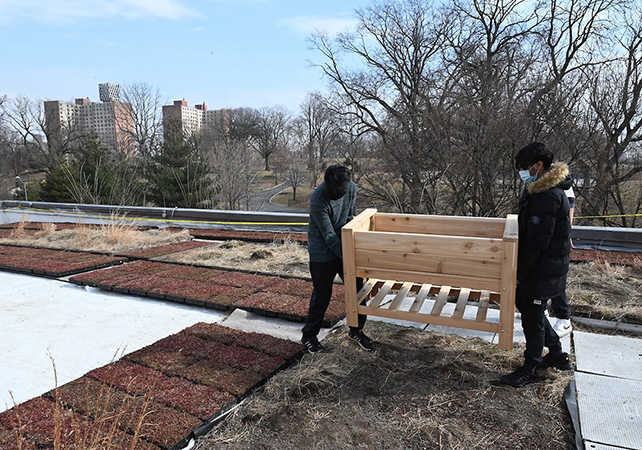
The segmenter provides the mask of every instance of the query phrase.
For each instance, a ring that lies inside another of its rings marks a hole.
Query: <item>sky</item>
[[[327,90],[327,82],[319,69],[310,63],[323,61],[318,51],[310,49],[309,36],[316,30],[323,30],[332,35],[356,25],[355,10],[368,4],[368,0],[0,0],[0,96],[24,96],[33,100],[52,100],[71,101],[75,98],[89,97],[92,101],[98,101],[98,84],[106,82],[121,84],[143,82],[159,89],[164,102],[185,99],[189,105],[206,102],[208,109],[243,107],[285,106],[295,113],[308,92]]]

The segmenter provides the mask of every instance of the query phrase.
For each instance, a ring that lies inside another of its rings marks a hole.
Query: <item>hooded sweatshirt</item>
[[[551,164],[550,169],[535,181],[527,185],[519,201],[518,221],[519,225],[519,237],[517,279],[519,283],[517,288],[519,293],[534,298],[547,299],[561,293],[565,288],[569,264],[571,224],[569,218],[569,202],[564,191],[572,186],[572,181],[568,175],[568,166],[563,163]]]

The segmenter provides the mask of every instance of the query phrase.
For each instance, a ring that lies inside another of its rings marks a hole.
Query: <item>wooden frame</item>
[[[508,215],[507,219],[377,213],[376,209],[367,209],[342,228],[342,236],[347,322],[349,326],[357,326],[357,315],[362,314],[497,333],[499,337],[499,348],[512,349],[513,334],[518,235],[517,215]],[[486,320],[490,302],[498,303],[500,312],[499,323]],[[469,301],[474,301],[479,308],[474,319],[463,317]],[[456,298],[455,311],[444,315],[443,310],[449,298]],[[436,295],[433,306],[429,312],[421,309],[429,295]],[[356,277],[364,278],[364,286],[357,294]],[[416,297],[411,305],[404,301],[413,292]],[[383,301],[393,291],[397,295],[389,302]]]

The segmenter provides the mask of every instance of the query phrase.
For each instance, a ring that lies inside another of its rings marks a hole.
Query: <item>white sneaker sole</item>
[[[568,335],[571,334],[572,330],[572,328],[570,325],[569,327],[559,330],[554,328],[554,330],[558,335],[560,338]]]

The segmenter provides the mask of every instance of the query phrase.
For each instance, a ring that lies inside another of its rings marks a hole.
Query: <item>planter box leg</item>
[[[352,250],[354,246],[353,239],[353,230],[344,226],[342,230],[342,247],[343,259],[344,281],[345,292],[346,314],[347,325],[353,327],[358,326],[357,297],[356,272],[354,253]]]
[[[502,287],[500,303],[500,319],[499,348],[506,350],[512,349],[513,345],[513,337],[515,314],[515,297],[517,254],[517,241],[504,241],[504,259],[502,265],[502,270],[501,283]]]

